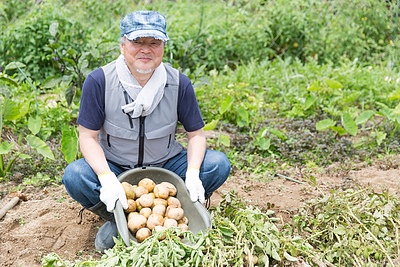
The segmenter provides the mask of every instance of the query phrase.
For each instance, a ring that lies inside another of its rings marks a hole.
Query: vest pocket
[[[104,123],[103,128],[103,129],[107,135],[109,135],[113,138],[119,138],[131,140],[138,140],[139,132],[139,127],[134,127],[133,129],[129,128],[123,128],[117,125],[109,123]]]
[[[174,122],[167,125],[162,125],[164,126],[155,129],[149,130],[147,127],[145,135],[147,139],[151,140],[153,139],[157,139],[165,137],[169,138],[168,136],[175,133],[176,125],[176,123]]]
[[[145,135],[146,139],[145,144],[145,148],[146,154],[152,155],[158,158],[166,156],[169,152],[173,143],[175,132],[176,126],[175,122],[170,124],[150,131],[146,131]]]
[[[130,165],[137,160],[138,154],[138,146],[139,132],[135,129],[129,129],[123,128],[109,122],[104,124],[99,134],[99,141],[104,150],[107,159],[112,161],[120,165]]]

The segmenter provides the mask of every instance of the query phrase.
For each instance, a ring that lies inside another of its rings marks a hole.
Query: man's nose
[[[149,53],[151,51],[150,46],[151,45],[145,44],[141,46],[141,52],[144,53]]]

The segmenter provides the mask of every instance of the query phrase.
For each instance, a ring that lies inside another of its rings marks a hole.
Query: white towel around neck
[[[116,68],[118,77],[122,85],[130,97],[134,101],[121,107],[123,112],[129,114],[133,118],[137,118],[141,116],[147,116],[152,113],[162,99],[167,79],[166,69],[162,63],[157,67],[149,80],[144,87],[141,87],[129,70],[125,62],[124,56],[120,55],[116,61]]]

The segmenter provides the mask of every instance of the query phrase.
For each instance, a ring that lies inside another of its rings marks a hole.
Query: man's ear
[[[124,54],[124,49],[123,48],[124,44],[120,44],[120,51],[123,56]]]

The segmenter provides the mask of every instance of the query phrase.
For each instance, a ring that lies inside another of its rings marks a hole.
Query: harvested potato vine
[[[136,238],[139,243],[143,242],[147,237],[151,236],[153,229],[157,230],[166,229],[172,227],[176,227],[181,229],[181,231],[189,231],[188,223],[189,224],[188,218],[184,216],[184,214],[181,203],[177,196],[177,189],[172,183],[164,182],[157,184],[150,178],[144,178],[139,181],[137,185],[132,185],[126,182],[122,182],[128,200],[129,206],[125,211],[127,215],[128,228],[130,231]]]

